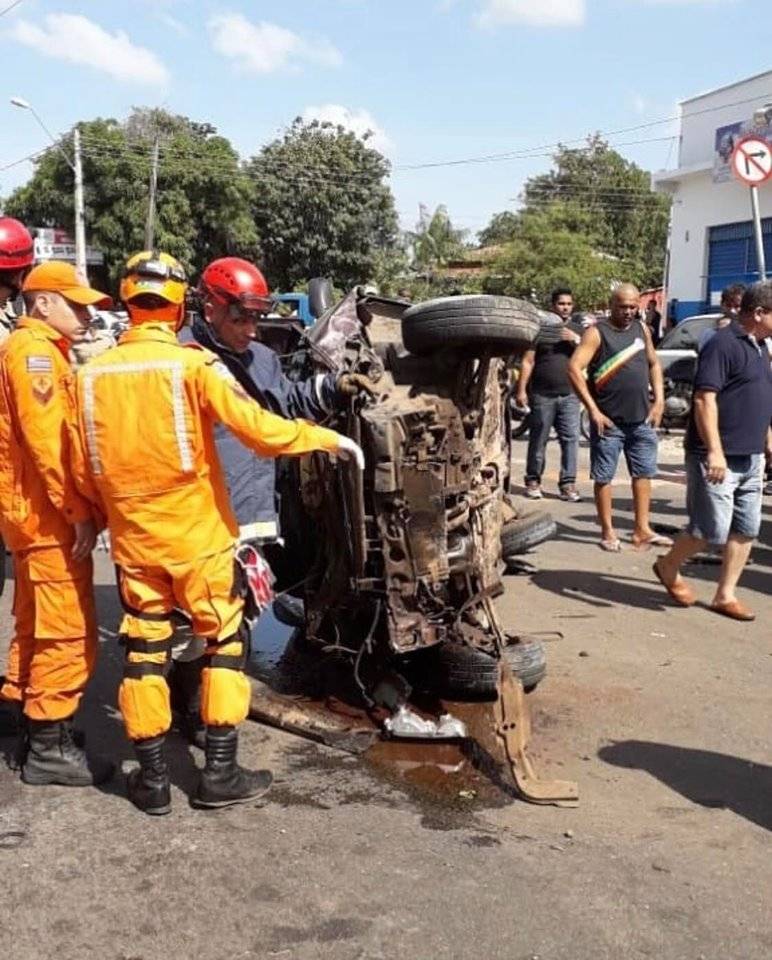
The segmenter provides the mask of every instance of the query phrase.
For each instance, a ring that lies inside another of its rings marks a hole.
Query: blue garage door
[[[735,282],[750,283],[760,279],[752,221],[729,224],[709,228],[709,244],[707,290],[707,306],[718,304],[718,294],[726,286]],[[772,218],[762,219],[762,231],[768,277],[772,271]]]

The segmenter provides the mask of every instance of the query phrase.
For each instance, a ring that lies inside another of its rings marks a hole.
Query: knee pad
[[[166,678],[169,667],[172,638],[168,636],[164,639],[151,640],[134,637],[122,637],[126,655],[123,672],[123,679],[119,691],[119,707],[124,720],[127,736],[132,740],[146,739],[167,733],[172,721],[169,690]]]
[[[244,671],[249,651],[249,628],[243,621],[236,633],[219,641],[209,641],[206,656],[206,664],[202,676],[202,720],[208,725],[220,726],[227,725],[239,725],[248,715],[251,687]]]

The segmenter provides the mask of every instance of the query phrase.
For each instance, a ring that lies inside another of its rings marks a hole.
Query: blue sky
[[[392,185],[403,225],[416,221],[419,203],[446,204],[455,223],[476,233],[496,211],[512,208],[525,177],[549,168],[548,144],[580,138],[592,131],[617,131],[673,116],[678,99],[772,68],[772,0],[285,0],[281,3],[256,0],[80,0],[22,0],[0,20],[3,49],[1,168],[45,146],[45,136],[29,114],[8,104],[11,95],[28,99],[54,132],[66,131],[76,120],[104,116],[124,117],[133,105],[160,106],[215,125],[246,157],[275,136],[297,115],[340,118],[357,128],[372,127],[394,166]],[[610,138],[624,154],[650,170],[675,165],[674,126],[664,123]],[[410,165],[507,153],[530,152],[532,157],[413,170]],[[30,163],[0,171],[0,193],[6,194],[31,174]]]

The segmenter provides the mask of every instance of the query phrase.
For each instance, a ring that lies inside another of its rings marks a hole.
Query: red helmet
[[[34,246],[32,237],[26,227],[18,220],[8,217],[0,217],[0,270],[18,270],[32,265],[34,258]]]
[[[270,311],[272,303],[266,281],[260,270],[250,262],[236,257],[226,257],[215,260],[205,268],[199,280],[198,291],[202,297],[212,297],[222,303],[235,303],[247,310],[265,312]]]

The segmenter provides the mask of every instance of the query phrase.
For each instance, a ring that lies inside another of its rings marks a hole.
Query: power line
[[[22,2],[22,0],[16,0],[0,11],[0,17],[1,17],[8,13],[12,10]]]
[[[565,141],[556,141],[516,151],[443,161],[435,161],[413,164],[394,165],[391,169],[391,174],[447,166],[455,166],[526,159],[537,159],[543,157],[552,157],[552,151],[557,148],[586,142],[587,136]],[[772,97],[772,92],[762,94],[725,104],[646,122],[612,131],[598,131],[597,136],[607,138],[641,130],[676,121],[683,121],[693,117],[748,104],[766,98]],[[677,134],[669,137],[647,138],[625,142],[609,143],[608,146],[615,147],[637,145],[646,143],[674,141],[678,139]],[[339,182],[344,183],[351,182],[355,175],[339,178]],[[131,149],[146,150],[146,147],[140,143],[131,145]],[[116,145],[103,140],[102,143],[114,150],[118,149]],[[84,139],[89,136],[94,140],[93,135],[84,133]],[[15,161],[13,165],[30,158],[24,158],[20,161]],[[328,175],[328,179],[332,182],[336,179]],[[276,160],[276,165],[286,162]],[[592,150],[591,145],[584,150]],[[188,152],[180,151],[180,156]],[[261,158],[263,162],[268,158]]]
[[[257,179],[270,175],[287,179],[283,171],[288,170],[293,172],[293,180],[297,182],[326,182],[344,187],[350,186],[352,182],[371,183],[379,182],[388,173],[333,175],[324,168],[320,169],[309,167],[299,175],[291,161],[257,157],[259,168],[254,171],[245,170],[243,164],[239,169],[242,174]],[[219,160],[201,156],[191,151],[166,148],[162,152],[162,157],[168,168],[169,160],[178,160],[188,167],[193,164],[213,173],[220,172],[228,176],[234,175],[234,159],[223,158]],[[121,155],[148,163],[147,146],[137,143],[116,144],[91,137],[84,140],[93,155],[110,156]],[[620,147],[634,144],[669,141],[675,137],[648,138],[618,143],[610,143],[609,147]],[[506,160],[552,157],[551,153],[516,156],[508,155]],[[575,152],[591,152],[592,147],[588,146]]]
[[[19,159],[8,163],[0,167],[0,172],[10,169],[21,164],[41,157],[53,148],[47,146],[37,151]]]
[[[584,143],[591,134],[581,137],[566,141],[558,141],[530,148],[525,151],[512,151],[505,153],[447,161],[437,161],[404,166],[394,169],[406,169],[410,170],[425,169],[441,166],[450,166],[471,163],[489,162],[511,158],[526,158],[532,155],[531,151],[537,150],[554,149],[567,146],[573,143]],[[602,138],[607,138],[637,131],[677,121],[681,122],[692,117],[747,104],[772,96],[772,92],[759,95],[719,106],[709,107],[683,114],[659,119],[612,131],[598,131],[596,135]],[[678,139],[676,137],[667,137],[662,140]],[[637,142],[654,142],[646,140]]]
[[[581,209],[591,210],[601,210],[605,212],[633,212],[637,211],[651,214],[660,212],[648,205],[637,203],[626,204],[618,203],[599,203],[585,206]],[[533,203],[529,203],[522,212],[526,213],[530,210],[546,210],[553,206],[553,201],[541,201]]]

